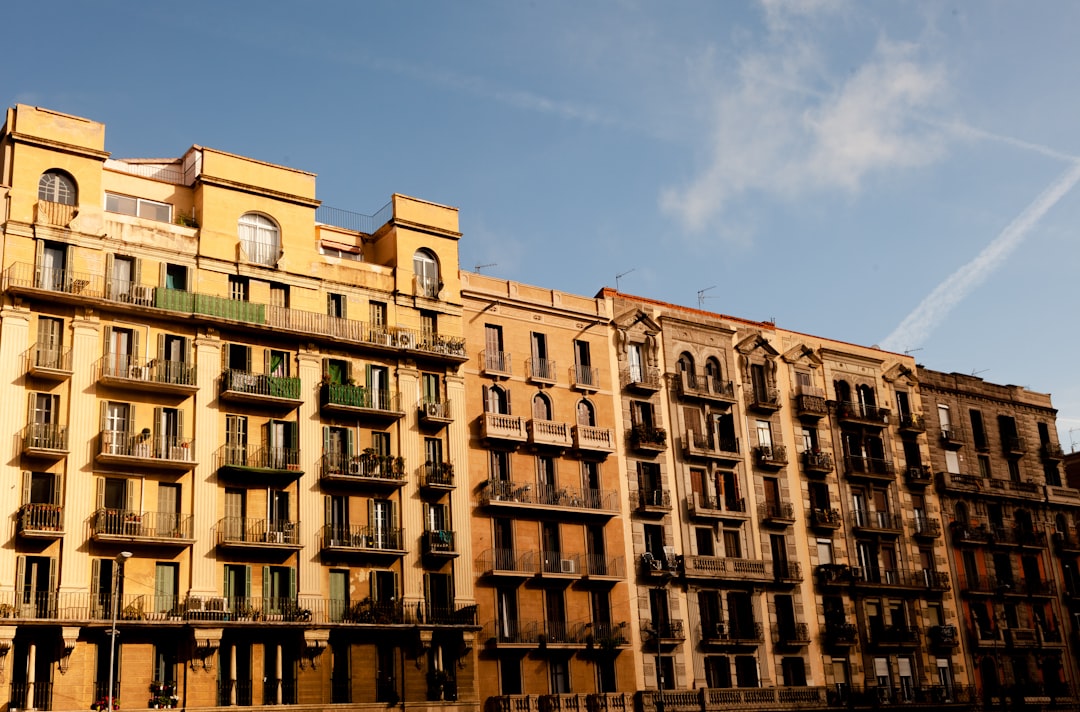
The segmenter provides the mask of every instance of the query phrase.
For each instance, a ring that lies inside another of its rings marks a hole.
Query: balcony
[[[613,429],[582,425],[576,425],[571,428],[573,447],[577,451],[597,453],[611,453],[615,451],[616,445]]]
[[[848,401],[836,401],[836,408],[837,418],[843,423],[865,426],[875,428],[883,428],[889,424],[889,409],[863,403]]]
[[[927,636],[931,646],[935,648],[953,648],[958,647],[959,643],[958,629],[954,625],[938,625],[930,627],[927,631]]]
[[[598,369],[586,365],[576,364],[569,369],[569,379],[572,387],[585,392],[594,392],[599,390],[599,374]]]
[[[299,535],[299,522],[284,520],[274,520],[226,517],[218,521],[215,527],[216,542],[219,547],[228,548],[239,548],[299,550],[301,546]]]
[[[454,479],[454,466],[448,462],[435,462],[427,461],[420,471],[420,489],[437,493],[452,491],[455,488]]]
[[[808,623],[796,623],[786,626],[781,626],[773,630],[773,635],[774,643],[778,646],[787,647],[791,648],[808,646],[810,642],[810,635]]]
[[[830,453],[824,452],[807,450],[801,453],[802,468],[805,474],[821,476],[831,473],[834,467],[832,458]]]
[[[917,592],[944,592],[950,590],[951,584],[948,573],[935,571],[927,569],[918,570],[896,569],[876,569],[852,568],[852,576],[857,586],[871,588],[887,588]]]
[[[22,436],[23,453],[28,456],[45,458],[58,459],[68,455],[68,434],[66,426],[48,423],[32,423],[24,429]]]
[[[700,637],[703,645],[714,646],[757,646],[764,642],[763,624],[752,620],[748,621],[733,620],[726,622],[716,622],[704,621],[700,627]]]
[[[890,512],[855,510],[852,514],[852,528],[863,533],[883,534],[897,537],[903,530],[901,516]]]
[[[657,488],[658,489],[645,489],[639,490],[633,498],[635,510],[640,514],[657,514],[661,515],[665,514],[671,510],[671,500],[669,490]]]
[[[252,404],[260,404],[292,408],[301,404],[300,379],[291,377],[263,375],[235,369],[224,369],[221,378],[221,390],[220,397],[227,400]]]
[[[70,377],[73,372],[71,350],[63,351],[53,348],[46,348],[35,344],[25,353],[26,365],[26,372],[30,375],[37,378],[55,381],[63,381]]]
[[[320,544],[323,551],[345,554],[364,554],[398,556],[405,555],[403,529],[386,526],[368,526],[337,524],[327,524],[320,531]]]
[[[461,363],[468,360],[464,338],[394,326],[375,325],[325,314],[231,299],[220,296],[143,285],[121,292],[107,290],[102,273],[86,273],[38,268],[28,263],[15,263],[3,272],[3,288],[14,293],[43,297],[68,304],[105,303],[143,310],[148,306],[189,316],[198,324],[242,323],[248,328],[335,343],[343,342],[385,352],[403,350],[428,359]]]
[[[188,595],[177,609],[184,621],[225,622],[263,625],[323,622],[351,622],[355,611],[360,605],[351,606],[345,601],[312,598],[223,596],[198,596]],[[382,614],[396,622],[401,622],[400,618],[393,616],[388,611]]]
[[[641,579],[665,584],[678,572],[678,559],[673,555],[655,555],[650,552],[646,552],[639,558],[639,574]]]
[[[739,450],[739,440],[733,437],[726,438],[690,431],[684,439],[684,453],[686,457],[716,460],[727,462],[737,462],[742,459]]]
[[[322,412],[365,417],[390,421],[400,419],[405,414],[400,404],[400,394],[395,394],[385,389],[373,390],[364,386],[334,383],[323,383],[320,387],[320,408]]]
[[[782,406],[779,389],[775,387],[755,387],[751,384],[746,384],[744,389],[747,399],[747,407],[753,410],[765,413],[772,413],[778,411]]]
[[[1050,485],[1045,486],[1045,494],[1047,502],[1051,504],[1061,504],[1076,507],[1080,507],[1080,489]]]
[[[685,639],[683,620],[671,619],[654,621],[650,619],[642,619],[641,624],[642,633],[649,637],[645,642],[654,646],[658,644],[662,646],[677,644]]]
[[[542,623],[537,621],[506,620],[488,622],[482,630],[480,639],[489,646],[497,649],[512,648],[517,649],[538,647],[541,637],[546,641],[543,634],[544,627]]]
[[[267,477],[278,483],[296,481],[303,473],[300,468],[300,451],[293,448],[262,446],[223,445],[215,455],[215,464],[219,477],[231,479],[249,484],[263,484]]]
[[[917,538],[928,539],[935,539],[941,536],[942,530],[940,520],[923,516],[917,516],[911,520],[912,526],[913,536]]]
[[[541,358],[531,358],[527,360],[527,380],[533,383],[547,385],[554,385],[556,382],[556,362],[552,360]]]
[[[916,413],[900,413],[898,420],[898,427],[901,432],[911,434],[917,434],[925,432],[926,428],[925,418],[920,414]]]
[[[956,425],[950,425],[941,428],[939,436],[941,445],[948,449],[959,449],[964,445],[962,429]]]
[[[1026,444],[1023,438],[1018,436],[1007,436],[1003,435],[1001,439],[1002,443],[1002,451],[1004,455],[1010,457],[1023,455],[1026,451]]]
[[[600,554],[587,554],[583,557],[584,567],[583,573],[589,581],[613,582],[625,579],[626,575],[625,568],[625,561],[623,556],[608,556]]]
[[[740,522],[750,519],[744,498],[730,497],[721,497],[699,493],[693,493],[687,500],[687,504],[690,515],[698,518]]]
[[[963,710],[976,707],[980,699],[975,688],[962,685],[878,686],[880,685],[854,686],[845,684],[827,690],[827,703],[830,708],[873,709],[896,707],[909,707],[932,710],[954,709]]]
[[[848,585],[855,580],[855,571],[860,571],[861,576],[861,570],[854,570],[849,566],[842,564],[820,564],[815,569],[815,576],[819,587],[824,588],[829,588]]]
[[[120,354],[109,354],[100,359],[96,367],[99,383],[106,386],[131,390],[172,393],[185,395],[194,393],[197,389],[195,365],[181,362],[158,359],[148,360],[135,356]]]
[[[455,545],[455,532],[448,530],[431,530],[423,532],[422,545],[422,552],[424,556],[435,558],[456,558],[458,555]]]
[[[1006,645],[1018,648],[1035,648],[1041,646],[1042,642],[1035,629],[1031,628],[1008,628],[1004,630]]]
[[[845,475],[850,479],[857,480],[866,480],[884,482],[892,482],[895,478],[895,469],[891,460],[880,458],[872,458],[853,456],[844,456]]]
[[[538,552],[532,551],[519,552],[507,549],[489,549],[482,553],[475,561],[475,571],[478,576],[489,576],[494,577],[523,579],[531,577],[539,573],[540,569]]]
[[[580,554],[572,554],[559,551],[542,551],[540,558],[541,565],[538,573],[541,578],[573,580],[579,579],[583,574],[583,566]]]
[[[68,204],[39,199],[35,205],[35,213],[34,217],[35,223],[57,227],[67,227],[78,213],[78,205]]]
[[[369,448],[358,455],[332,451],[324,454],[320,462],[320,477],[323,481],[338,484],[357,484],[393,488],[404,486],[405,470],[403,458],[380,454]]]
[[[789,560],[777,560],[772,562],[773,578],[775,583],[783,585],[794,585],[802,582],[803,578],[800,562]]]
[[[1054,461],[1059,461],[1064,459],[1064,453],[1060,444],[1049,442],[1045,442],[1040,445],[1040,454],[1043,459]]]
[[[659,391],[662,385],[661,375],[659,369],[654,367],[632,367],[621,370],[620,379],[623,388],[645,393],[653,393]]]
[[[716,379],[711,375],[680,372],[677,376],[676,382],[681,396],[685,399],[700,400],[725,405],[729,405],[735,403],[737,399],[734,390],[733,382]]]
[[[688,555],[684,557],[684,574],[689,579],[716,579],[762,583],[769,583],[773,581],[773,575],[769,562],[762,560],[727,557]]]
[[[903,625],[884,625],[871,627],[869,645],[879,648],[892,647],[918,647],[920,640],[920,632],[916,627]]]
[[[494,413],[484,413],[481,420],[481,438],[488,441],[499,441],[511,443],[518,443],[525,442],[528,437],[526,430],[525,420],[521,417]]]
[[[521,511],[530,510],[548,510],[583,516],[593,516],[607,519],[616,515],[619,507],[616,493],[612,491],[513,482],[508,480],[489,480],[482,484],[482,490],[478,496],[478,504],[489,508]]]
[[[644,425],[635,425],[627,431],[627,437],[631,447],[641,452],[654,453],[665,451],[667,446],[667,433],[665,429],[657,427]]]
[[[842,516],[839,510],[835,509],[812,508],[810,512],[810,527],[819,530],[838,530],[842,525]]]
[[[858,641],[858,630],[856,625],[851,623],[827,623],[825,633],[825,643],[828,648],[842,648],[854,646]]]
[[[905,483],[911,488],[924,488],[932,482],[933,475],[929,466],[909,466],[904,469],[904,475]]]
[[[1055,532],[1052,536],[1052,540],[1055,548],[1059,553],[1076,554],[1080,554],[1080,537],[1076,533],[1064,532]]]
[[[508,378],[512,375],[511,354],[503,351],[485,350],[480,353],[481,374],[486,376],[490,376],[498,378]]]
[[[527,421],[526,426],[528,442],[535,446],[545,446],[559,448],[569,448],[573,442],[570,425],[566,423],[533,418]]]
[[[198,464],[193,461],[195,450],[193,440],[187,438],[153,435],[148,428],[138,433],[105,430],[100,435],[100,446],[95,459],[100,464],[176,471],[180,472],[190,470]]]
[[[759,468],[764,469],[777,470],[783,468],[788,463],[786,448],[781,445],[759,445],[754,448],[755,465]]]
[[[795,399],[796,415],[800,418],[805,418],[817,420],[828,415],[828,403],[823,389],[800,386]]]
[[[794,524],[795,520],[795,513],[793,504],[786,502],[764,502],[759,505],[758,512],[759,519],[763,524],[784,527]]]
[[[91,534],[94,540],[100,542],[124,542],[151,543],[180,546],[187,546],[193,543],[193,519],[191,515],[172,512],[146,512],[117,509],[98,509],[93,516],[91,527]]]
[[[441,427],[450,424],[453,420],[450,401],[442,401],[422,400],[418,405],[419,420],[421,425],[429,427]]]
[[[17,531],[18,535],[25,538],[50,539],[58,539],[64,537],[64,506],[59,504],[29,503],[21,506],[17,515]]]

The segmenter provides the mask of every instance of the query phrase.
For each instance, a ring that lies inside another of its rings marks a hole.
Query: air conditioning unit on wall
[[[572,559],[561,559],[560,564],[560,572],[567,574],[572,574],[576,573],[576,561]]]

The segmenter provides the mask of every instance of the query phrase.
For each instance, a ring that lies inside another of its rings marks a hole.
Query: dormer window
[[[44,173],[39,180],[38,200],[68,205],[75,205],[77,200],[77,192],[74,179],[70,175],[58,170],[51,170]]]
[[[416,295],[431,298],[437,298],[441,288],[438,263],[433,253],[425,249],[419,249],[414,254],[414,273],[416,281],[415,288]]]
[[[105,200],[105,210],[111,212],[164,222],[172,222],[172,206],[166,203],[116,194],[106,193]]]

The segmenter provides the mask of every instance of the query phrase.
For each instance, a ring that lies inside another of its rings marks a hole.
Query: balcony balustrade
[[[722,438],[714,434],[690,432],[683,438],[684,452],[687,457],[711,459],[729,462],[736,462],[741,460],[739,441],[734,437],[726,437]]]
[[[799,622],[790,625],[774,628],[773,633],[774,642],[779,646],[794,647],[800,647],[809,645],[810,641],[810,634],[808,624]]]
[[[404,411],[400,404],[400,394],[393,393],[388,389],[371,389],[366,386],[336,383],[322,383],[320,389],[320,405],[323,412],[349,414],[394,420],[404,416]]]
[[[194,365],[183,362],[160,359],[147,359],[127,354],[106,354],[96,365],[99,381],[102,385],[135,390],[178,393],[194,393],[197,389],[196,370]]]
[[[959,646],[959,637],[957,628],[953,625],[939,625],[930,627],[927,631],[927,636],[932,646],[936,648],[951,648]]]
[[[1045,460],[1058,461],[1064,459],[1064,452],[1060,444],[1049,442],[1045,442],[1040,444],[1040,454]]]
[[[300,468],[300,451],[294,448],[267,446],[223,445],[215,455],[215,464],[219,476],[240,478],[246,480],[260,476],[275,477],[279,480],[289,481],[299,478],[303,473]]]
[[[788,463],[786,448],[781,445],[759,445],[754,448],[755,463],[759,468],[774,469],[782,468]]]
[[[901,590],[943,592],[950,590],[951,584],[948,573],[923,569],[919,570],[897,569],[879,569],[853,568],[850,573],[856,585],[874,588],[891,588]]]
[[[827,623],[825,631],[825,641],[827,646],[832,648],[841,647],[850,647],[855,645],[858,641],[858,630],[856,625],[852,623]]]
[[[60,381],[65,380],[73,374],[72,360],[72,353],[71,349],[64,351],[60,349],[35,344],[25,353],[26,370],[29,375],[39,378]]]
[[[613,429],[578,424],[572,427],[571,432],[574,450],[597,453],[613,453],[617,447]]]
[[[584,567],[584,573],[588,578],[596,580],[615,579],[625,579],[625,561],[623,556],[611,556],[600,554],[587,554],[583,557]]]
[[[836,401],[836,415],[840,421],[850,423],[881,428],[888,425],[890,413],[889,409],[873,405],[850,401]]]
[[[573,444],[570,425],[567,423],[533,418],[527,421],[527,428],[528,442],[533,445],[567,448]]]
[[[832,472],[834,466],[832,457],[830,453],[817,451],[806,450],[801,453],[801,458],[803,470],[807,475],[825,475]]]
[[[119,540],[181,545],[190,545],[194,540],[192,515],[173,512],[150,512],[103,508],[97,510],[93,516],[91,527],[91,535],[97,541]]]
[[[671,510],[671,503],[670,492],[665,489],[646,489],[638,490],[633,500],[636,511],[643,514],[653,513],[658,514],[662,514]]]
[[[193,440],[182,436],[154,434],[147,429],[139,433],[123,431],[104,430],[100,435],[100,445],[96,458],[99,463],[153,468],[158,469],[188,470],[196,466],[194,458],[195,449]]]
[[[771,386],[761,386],[755,387],[751,382],[744,385],[744,392],[747,396],[747,407],[754,410],[771,413],[779,410],[782,406],[779,389]]]
[[[438,557],[445,557],[452,558],[458,555],[455,546],[455,532],[448,530],[430,530],[423,533],[422,544],[422,552],[425,556]]]
[[[399,487],[404,486],[405,476],[404,458],[380,454],[371,449],[366,449],[361,453],[355,454],[333,451],[325,452],[320,461],[320,476],[323,480],[340,484],[365,484],[374,486]]]
[[[56,539],[64,536],[64,505],[47,503],[27,503],[20,507],[17,517],[17,532],[21,537],[30,538]]]
[[[484,413],[481,422],[481,438],[490,441],[502,441],[512,443],[525,442],[528,438],[525,421],[522,417],[495,413]]]
[[[539,358],[531,358],[527,360],[527,377],[530,382],[550,385],[555,383],[557,370],[555,361],[549,359]]]
[[[221,379],[221,397],[230,400],[249,403],[291,407],[299,404],[301,400],[300,387],[300,378],[260,374],[237,369],[224,369]]]
[[[929,466],[921,466],[917,465],[904,468],[904,478],[907,485],[913,488],[924,488],[932,482],[933,477],[932,472]]]
[[[642,633],[649,637],[646,642],[665,644],[685,640],[685,634],[682,620],[669,618],[665,620],[642,619],[641,624]]]
[[[940,536],[942,531],[940,520],[933,518],[928,518],[924,516],[917,516],[911,520],[914,537],[932,539]]]
[[[939,432],[939,437],[941,445],[948,449],[958,449],[962,447],[964,443],[964,433],[961,427],[955,424],[951,424],[941,428]]]
[[[874,458],[848,455],[844,457],[845,473],[849,479],[883,481],[893,481],[895,477],[895,470],[892,461],[884,458]]]
[[[418,404],[419,419],[422,425],[433,427],[439,427],[447,425],[453,422],[451,406],[450,401],[444,400],[440,401],[425,399]]]
[[[24,430],[22,436],[23,451],[25,455],[50,458],[59,458],[68,454],[68,433],[67,426],[50,423],[30,423]]]
[[[903,529],[901,516],[890,512],[855,510],[852,514],[852,525],[854,529],[883,534],[899,535]]]
[[[786,526],[794,523],[795,519],[795,513],[793,504],[786,502],[764,502],[759,505],[758,512],[759,518],[763,523],[781,526]]]
[[[820,419],[828,414],[828,404],[823,390],[816,388],[801,387],[795,399],[796,403],[796,413],[798,417],[803,418]]]
[[[404,555],[405,543],[402,529],[388,526],[372,526],[337,524],[327,524],[322,528],[320,540],[322,549],[337,551],[343,553],[360,553],[364,552],[397,555]]]
[[[708,621],[702,622],[699,633],[702,643],[709,645],[755,646],[764,642],[764,634],[762,624],[756,621],[731,620],[714,622]]]
[[[517,578],[530,577],[540,572],[540,560],[539,553],[534,551],[516,551],[508,549],[489,549],[478,556],[475,562],[475,571],[478,576],[508,577]]]
[[[774,581],[779,584],[784,584],[789,585],[803,582],[803,575],[801,569],[801,563],[796,561],[782,559],[772,561],[771,565]]]
[[[322,312],[313,312],[231,299],[225,297],[144,285],[133,285],[129,290],[110,288],[102,273],[80,272],[35,267],[28,263],[15,263],[3,272],[3,289],[17,293],[37,294],[47,292],[63,301],[80,303],[91,302],[108,302],[136,308],[151,307],[189,315],[205,323],[240,322],[252,327],[309,338],[321,338],[379,349],[408,350],[426,357],[462,362],[468,358],[463,338],[396,326],[371,325],[365,322],[332,316]]]
[[[816,529],[831,530],[838,530],[842,525],[842,515],[838,509],[829,509],[815,508],[811,510],[810,523],[811,527]]]
[[[427,461],[421,469],[420,476],[420,488],[432,491],[450,491],[455,488],[454,477],[454,468],[452,464],[444,461],[436,462]]]
[[[727,557],[688,555],[683,557],[684,573],[687,578],[719,579],[765,583],[773,581],[773,573],[771,563],[763,560]]]
[[[1002,450],[1004,455],[1009,456],[1023,455],[1026,451],[1026,442],[1021,436],[1002,436]]]
[[[675,381],[680,394],[683,398],[701,400],[723,404],[731,404],[736,402],[733,381],[725,381],[703,373],[694,374],[683,372],[679,372]]]
[[[216,541],[219,546],[230,547],[279,548],[297,548],[301,547],[299,535],[299,522],[287,520],[273,520],[236,517],[225,517],[218,521],[215,527]]]
[[[512,375],[512,369],[511,354],[506,352],[491,350],[485,350],[480,352],[480,360],[482,373],[487,376],[508,377]]]
[[[620,373],[620,380],[623,388],[649,393],[659,391],[662,385],[661,373],[657,367],[639,367],[624,368]]]
[[[646,552],[639,558],[639,572],[642,578],[665,582],[678,572],[679,564],[677,557],[673,555],[655,555],[650,552]]]
[[[35,206],[35,222],[39,224],[48,225],[56,227],[67,227],[78,213],[78,205],[42,200],[38,200]],[[63,273],[63,270],[50,270],[43,267],[42,272]]]
[[[627,437],[631,446],[637,450],[647,452],[663,452],[667,446],[667,433],[665,429],[652,426],[640,425],[636,425],[628,430]]]
[[[861,570],[857,569],[853,570],[850,566],[842,564],[820,564],[815,569],[815,576],[819,587],[828,588],[847,585],[855,581],[856,577],[856,571],[861,577]]]
[[[569,376],[572,387],[588,392],[593,392],[599,389],[599,374],[598,369],[586,365],[576,364],[569,369]]]
[[[505,508],[556,508],[562,511],[606,517],[614,516],[618,510],[617,493],[613,491],[565,487],[528,483],[520,483],[507,480],[487,480],[478,496],[478,503],[482,506]]]
[[[923,433],[926,429],[926,425],[924,417],[918,413],[900,413],[898,425],[901,432],[910,433]]]
[[[739,521],[747,520],[750,514],[747,509],[745,498],[740,498],[733,495],[716,496],[703,493],[694,493],[686,499],[689,512],[692,516],[702,519],[709,519]]]
[[[917,646],[920,641],[920,631],[915,626],[897,625],[883,625],[879,626],[871,626],[869,643],[876,647],[891,647],[898,646],[902,647]]]

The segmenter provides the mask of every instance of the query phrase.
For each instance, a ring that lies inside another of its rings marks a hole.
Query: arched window
[[[593,406],[587,399],[581,399],[577,405],[577,421],[578,425],[591,426],[595,426],[595,411]]]
[[[533,418],[539,420],[550,421],[552,418],[552,412],[551,403],[547,396],[541,393],[537,393],[533,399]]]
[[[1059,533],[1066,534],[1068,533],[1068,527],[1066,518],[1064,514],[1058,513],[1055,517],[1055,531]]]
[[[416,283],[416,295],[425,297],[437,298],[441,288],[438,263],[433,253],[426,249],[421,249],[414,252],[413,264]]]
[[[39,180],[38,200],[57,203],[67,205],[75,205],[77,201],[77,191],[74,179],[66,173],[58,170],[51,170],[44,173]]]
[[[280,256],[280,231],[276,223],[266,216],[255,213],[247,213],[239,219],[238,230],[242,248],[247,256],[248,261],[265,266],[275,266]]]
[[[1024,534],[1028,534],[1034,532],[1033,521],[1029,511],[1021,509],[1016,511],[1014,518],[1016,523],[1017,529]]]
[[[857,387],[857,391],[859,403],[865,411],[866,408],[873,408],[876,404],[876,397],[873,387],[863,384]]]
[[[676,364],[678,372],[682,374],[683,382],[690,388],[696,388],[696,383],[693,358],[689,353],[683,352],[679,357]]]
[[[848,403],[852,402],[850,385],[844,380],[834,381],[834,388],[837,401],[844,403]]]
[[[965,502],[958,502],[955,507],[955,520],[966,527],[969,521],[969,511]]]
[[[509,414],[509,402],[507,393],[501,386],[492,386],[485,389],[485,412],[495,414]]]
[[[719,385],[722,381],[722,370],[721,365],[718,359],[714,357],[709,357],[706,361],[704,369],[706,377],[712,380],[713,383]]]

